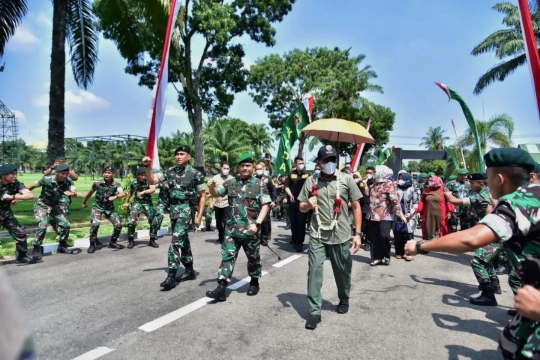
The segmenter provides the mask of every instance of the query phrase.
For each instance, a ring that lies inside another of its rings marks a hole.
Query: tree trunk
[[[52,165],[56,159],[64,158],[65,154],[64,144],[65,132],[65,84],[66,62],[65,47],[67,22],[68,0],[53,0],[53,21],[52,42],[50,72],[51,76],[50,83],[50,87],[48,136],[47,159],[48,165]]]
[[[194,138],[195,152],[195,166],[204,167],[205,163],[204,158],[205,160],[204,148],[203,129],[202,110],[201,106],[197,104],[194,107],[192,114],[191,124],[192,124]]]
[[[299,144],[298,152],[297,156],[300,157],[304,157],[302,156],[306,140],[307,140],[306,134],[302,132],[298,140]]]

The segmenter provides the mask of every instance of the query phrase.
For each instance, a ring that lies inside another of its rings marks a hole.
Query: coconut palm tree
[[[481,150],[484,154],[492,147],[512,147],[512,142],[511,138],[514,130],[514,122],[509,116],[505,114],[500,115],[496,115],[485,121],[476,120],[478,134],[480,142]],[[485,169],[478,169],[478,160],[475,159],[477,152],[475,140],[473,135],[470,129],[467,129],[464,134],[458,139],[457,146],[460,148],[467,148],[472,151],[466,156],[466,161],[468,165],[470,164],[469,170],[482,171]]]
[[[527,60],[523,38],[519,10],[518,6],[508,2],[502,2],[495,5],[492,9],[505,15],[502,22],[507,27],[491,34],[473,49],[471,55],[476,56],[490,52],[494,52],[497,59],[502,61],[493,67],[480,77],[474,89],[475,94],[481,93],[487,86],[496,81],[502,81],[519,67],[525,64]],[[539,9],[540,1],[536,0],[531,8],[533,25],[537,40],[540,39],[540,13]]]
[[[93,0],[53,0],[53,18],[52,41],[50,73],[49,114],[47,161],[51,165],[56,159],[65,157],[64,141],[65,129],[65,84],[66,60],[65,47],[66,41],[70,48],[70,60],[75,81],[80,88],[87,89],[92,83],[95,69],[98,59],[98,33],[97,22],[93,10]],[[7,42],[14,33],[18,25],[27,13],[29,0],[3,0],[0,4],[0,56],[2,56]]]
[[[216,123],[205,147],[208,149],[208,153],[213,155],[215,160],[223,160],[231,162],[234,162],[241,154],[252,150],[252,146],[242,132],[237,132],[228,120],[218,120]]]
[[[436,127],[437,128],[430,127],[426,133],[426,136],[422,137],[422,141],[418,146],[423,146],[428,150],[443,150],[443,145],[446,140],[449,140],[449,137],[444,135],[445,131],[446,130],[442,130],[440,126]]]
[[[272,138],[269,134],[269,131],[266,125],[262,124],[250,124],[246,132],[245,133],[248,143],[252,145],[253,149],[256,159],[262,159],[263,152],[268,153],[273,149]]]

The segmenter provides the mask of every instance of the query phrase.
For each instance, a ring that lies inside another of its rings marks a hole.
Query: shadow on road
[[[487,360],[485,359],[496,360],[503,359],[499,351],[495,350],[482,350],[478,351],[459,345],[448,345],[444,346],[448,349],[448,360],[458,360],[462,358],[467,358],[473,360]]]
[[[469,319],[464,320],[456,316],[445,314],[441,314],[433,313],[432,316],[435,323],[439,328],[473,334],[485,337],[496,342],[498,341],[501,331],[495,324],[483,320]]]
[[[466,266],[470,267],[473,256],[468,254],[459,254],[439,253],[430,253],[428,256],[434,257],[438,259],[449,261],[455,263],[459,263]]]
[[[473,285],[454,281],[450,280],[444,280],[432,278],[425,278],[421,279],[415,275],[410,275],[411,279],[416,282],[423,284],[439,286],[448,287],[456,290],[455,295],[459,296],[463,298],[468,298],[472,295],[478,293],[478,289],[477,285]]]
[[[282,303],[283,307],[292,307],[298,314],[302,319],[307,320],[310,314],[309,309],[308,299],[306,294],[290,293],[277,294],[278,300]],[[324,311],[330,311],[335,312],[336,306],[327,300],[323,300],[322,309]]]

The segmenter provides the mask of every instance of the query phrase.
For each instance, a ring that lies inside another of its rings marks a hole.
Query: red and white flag
[[[312,122],[312,114],[315,97],[312,94],[310,97],[303,102],[303,104],[305,108],[309,118],[309,122]]]
[[[166,32],[164,45],[158,79],[153,105],[152,115],[148,140],[146,155],[152,159],[151,164],[152,169],[160,170],[160,164],[157,144],[161,127],[165,113],[166,101],[166,91],[168,83],[168,71],[169,53],[172,35],[181,5],[181,0],[172,0]]]
[[[534,31],[528,0],[518,0],[518,4],[520,13],[522,30],[527,57],[532,77],[534,91],[538,110],[540,116],[540,57]]]
[[[456,139],[458,137],[455,123],[453,119],[451,119],[451,121],[455,135],[456,135]]]
[[[365,146],[365,143],[363,143],[358,146],[354,157],[351,166],[352,171],[355,172],[357,171],[359,166],[360,160],[363,150]],[[371,122],[371,118],[369,118],[367,123],[366,126],[366,130],[369,132]]]

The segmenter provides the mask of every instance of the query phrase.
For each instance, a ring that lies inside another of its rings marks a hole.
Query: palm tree
[[[426,136],[422,137],[422,142],[418,145],[424,147],[429,150],[443,150],[443,145],[446,140],[449,140],[449,137],[444,135],[445,130],[442,130],[440,126],[436,127],[437,128],[430,127],[426,133]]]
[[[252,150],[252,148],[243,132],[237,132],[228,120],[219,120],[215,124],[207,142],[204,146],[208,149],[208,153],[213,155],[216,162],[223,160],[233,162],[243,153]]]
[[[519,10],[517,6],[509,2],[502,2],[495,5],[493,9],[505,15],[502,22],[507,28],[495,32],[486,38],[472,50],[472,55],[477,56],[489,52],[495,52],[496,58],[503,61],[493,67],[480,77],[474,89],[474,94],[480,94],[487,86],[496,81],[503,81],[509,75],[513,73],[516,69],[525,64],[527,60],[523,38]],[[540,1],[537,0],[531,9],[531,13],[536,38],[540,39],[540,12],[538,8]]]
[[[256,159],[262,159],[263,152],[268,153],[273,149],[272,138],[269,134],[269,131],[266,125],[262,124],[250,124],[245,134],[249,144],[252,144]]]
[[[65,46],[66,40],[70,47],[71,65],[75,81],[79,87],[86,90],[92,83],[96,64],[98,60],[98,39],[99,35],[96,18],[93,9],[93,0],[53,0],[53,18],[52,41],[50,73],[49,114],[47,161],[51,165],[56,159],[65,157],[64,141],[65,129],[65,91],[66,61]],[[18,25],[27,12],[27,0],[3,0],[0,6],[0,57],[3,53],[7,42],[14,33]]]
[[[476,120],[477,127],[481,150],[484,153],[488,151],[488,147],[512,147],[512,142],[511,138],[514,130],[514,122],[509,116],[505,114],[496,115],[486,121],[482,121]],[[466,157],[466,161],[470,166],[469,170],[474,169],[481,171],[484,169],[478,169],[478,160],[474,158],[477,151],[474,137],[470,129],[467,129],[463,136],[458,139],[457,146],[460,148],[465,148],[469,147],[471,151]]]

